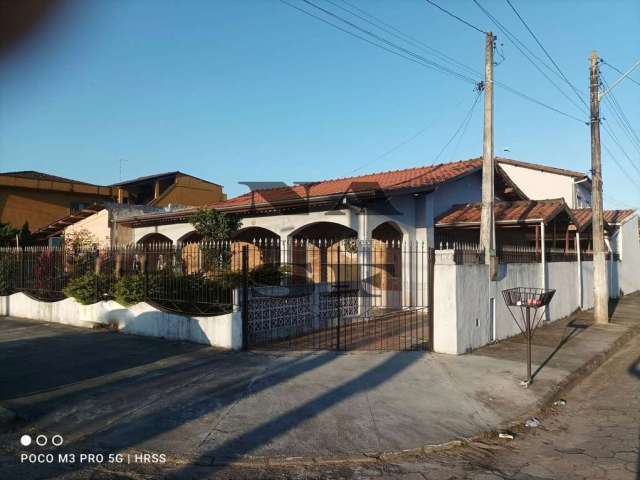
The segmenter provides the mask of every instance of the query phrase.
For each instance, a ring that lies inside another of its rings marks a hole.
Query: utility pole
[[[493,264],[495,260],[495,229],[494,206],[494,174],[495,170],[493,120],[493,51],[495,38],[491,32],[486,32],[485,57],[484,104],[483,158],[482,175],[482,196],[481,211],[480,244],[484,250],[485,264],[492,265],[491,272],[493,278]]]
[[[594,285],[594,319],[595,323],[605,324],[609,322],[608,313],[608,289],[606,259],[606,253],[604,237],[602,191],[601,151],[600,138],[600,122],[599,105],[600,101],[599,86],[599,76],[598,57],[596,52],[592,51],[590,55],[590,113],[592,178],[592,218]]]

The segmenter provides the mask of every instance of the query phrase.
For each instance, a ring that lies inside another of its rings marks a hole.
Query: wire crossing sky
[[[604,81],[611,86],[640,56],[640,4],[634,0],[606,2],[578,0],[526,2],[521,0],[481,0],[450,2],[442,0],[288,0],[204,1],[132,0],[121,2],[90,0],[65,4],[37,33],[0,59],[0,171],[33,169],[96,183],[118,182],[121,164],[125,178],[178,169],[223,184],[229,196],[246,192],[240,181],[308,181],[396,169],[479,156],[482,150],[481,97],[475,102],[484,67],[484,30],[497,34],[495,109],[495,155],[588,172],[590,165],[588,114],[588,55],[594,48],[605,61],[600,65]],[[606,208],[640,207],[640,74],[638,69],[606,96],[601,106],[605,203]]]

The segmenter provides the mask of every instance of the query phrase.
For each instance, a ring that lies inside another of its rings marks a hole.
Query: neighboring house
[[[117,183],[111,186],[120,191],[121,198],[128,198],[128,203],[140,205],[148,205],[158,207],[166,207],[171,205],[192,206],[200,206],[220,202],[226,199],[222,186],[178,171],[170,172],[147,176]]]
[[[34,171],[0,172],[0,222],[9,224],[18,229],[27,221],[32,231],[39,229],[62,217],[81,210],[95,203],[99,203],[115,200],[117,195],[115,187],[97,185]]]
[[[147,213],[156,213],[163,210],[159,208],[141,205],[120,204],[110,202],[101,204],[94,204],[57,220],[33,233],[34,240],[39,243],[46,243],[50,245],[56,245],[60,243],[62,237],[75,234],[79,232],[88,232],[96,241],[99,247],[112,247],[117,245],[130,244],[133,240],[133,234],[131,228],[117,223],[120,218]]]
[[[496,162],[518,186],[526,196],[533,200],[540,200],[552,198],[563,198],[569,208],[586,208],[591,206],[591,181],[585,173],[537,164],[497,157]]]

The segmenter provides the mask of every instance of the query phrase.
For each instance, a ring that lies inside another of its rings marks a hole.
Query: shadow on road
[[[562,348],[570,340],[581,332],[590,327],[590,325],[582,323],[578,319],[574,319],[567,323],[565,330],[558,344],[554,349],[532,374],[532,379],[534,379],[538,374],[552,359]]]

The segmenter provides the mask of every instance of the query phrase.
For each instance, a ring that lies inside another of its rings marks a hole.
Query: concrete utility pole
[[[486,33],[485,56],[484,106],[483,156],[481,220],[480,233],[480,244],[485,253],[485,264],[492,264],[492,259],[495,255],[495,229],[494,206],[494,175],[495,171],[493,121],[493,59],[494,37],[491,31]]]
[[[608,314],[608,289],[606,259],[606,249],[604,237],[602,191],[600,129],[599,106],[600,101],[599,86],[599,73],[597,52],[593,51],[590,56],[590,110],[592,177],[592,218],[594,285],[594,322],[602,324],[609,323]]]

